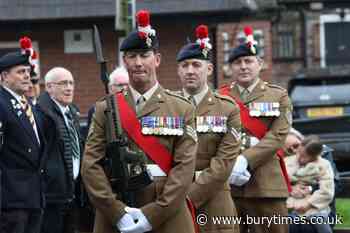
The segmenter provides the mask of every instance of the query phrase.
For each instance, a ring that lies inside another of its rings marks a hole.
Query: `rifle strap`
[[[234,99],[235,101],[238,105],[240,109],[240,115],[242,124],[246,130],[250,131],[249,132],[260,140],[265,136],[269,129],[267,127],[260,119],[254,117],[250,117],[249,110],[244,104],[241,100],[233,96],[230,92],[230,87],[228,86],[224,86],[219,90],[220,94],[228,96]],[[276,154],[278,156],[281,170],[283,176],[287,186],[289,192],[291,192],[291,185],[286,168],[286,166],[283,157],[283,150],[279,149]]]
[[[156,137],[148,135],[143,135],[141,132],[141,125],[134,111],[129,105],[126,100],[122,92],[116,94],[116,100],[119,105],[119,113],[121,125],[124,130],[129,137],[135,142],[137,146],[142,149],[149,158],[154,161],[167,175],[171,169],[172,161],[172,156],[164,145],[160,143]]]

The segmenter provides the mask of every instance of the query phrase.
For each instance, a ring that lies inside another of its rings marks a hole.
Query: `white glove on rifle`
[[[142,233],[147,232],[152,230],[152,227],[146,217],[140,209],[136,208],[126,207],[125,210],[127,213],[127,214],[131,215],[136,224],[129,226],[131,227],[126,227],[122,229],[121,230],[122,233]]]

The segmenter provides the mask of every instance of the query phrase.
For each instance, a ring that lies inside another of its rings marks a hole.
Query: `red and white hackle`
[[[20,39],[19,43],[20,41],[21,53],[23,54],[27,54],[29,57],[29,62],[31,65],[33,70],[36,71],[38,68],[38,56],[37,52],[33,49],[32,44],[32,42],[30,38],[25,36],[21,38]]]
[[[258,44],[256,40],[254,39],[253,34],[253,28],[249,26],[247,26],[244,28],[244,32],[246,36],[246,43],[247,45],[250,49],[253,54],[256,54],[256,47],[254,47]]]
[[[137,28],[140,38],[145,39],[146,39],[146,43],[148,47],[151,47],[152,43],[152,38],[151,40],[150,36],[154,36],[156,35],[156,31],[153,29],[152,28],[150,24],[150,15],[149,11],[145,10],[141,10],[137,12],[136,17],[138,27]]]
[[[208,27],[205,25],[199,25],[196,29],[196,36],[197,38],[196,43],[198,43],[199,44],[201,49],[204,56],[207,57],[208,52],[212,49],[212,46],[209,41],[210,41],[209,37],[208,36]]]

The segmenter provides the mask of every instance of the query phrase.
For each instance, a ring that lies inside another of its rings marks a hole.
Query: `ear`
[[[160,67],[159,66],[161,62],[161,55],[158,51],[155,55],[155,63],[156,67]]]
[[[208,72],[208,76],[211,76],[213,72],[214,68],[212,63],[210,62],[208,62],[208,68],[207,66]]]

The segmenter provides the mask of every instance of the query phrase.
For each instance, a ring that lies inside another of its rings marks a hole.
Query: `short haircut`
[[[70,71],[62,67],[53,67],[55,68],[50,69],[46,74],[44,78],[45,82],[45,84],[50,83],[48,82],[52,82],[58,77],[58,73],[63,72],[67,72],[71,74],[72,76],[73,78],[73,76]]]
[[[315,135],[311,135],[307,137],[301,142],[301,144],[304,148],[306,153],[310,156],[314,158],[316,158],[321,155],[323,147],[322,143],[320,141],[319,137]]]

